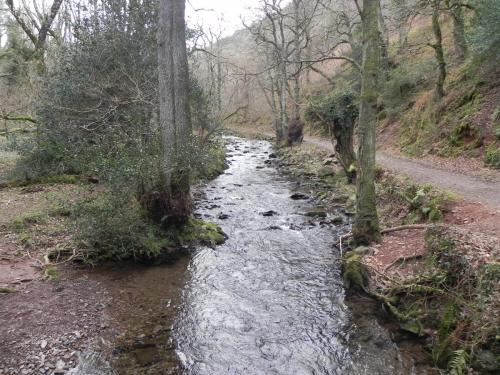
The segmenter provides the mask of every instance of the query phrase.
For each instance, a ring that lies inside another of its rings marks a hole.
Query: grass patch
[[[29,213],[23,214],[17,217],[12,221],[10,226],[14,231],[19,232],[33,225],[38,224],[45,224],[47,221],[47,214],[39,212],[35,212],[33,213]]]

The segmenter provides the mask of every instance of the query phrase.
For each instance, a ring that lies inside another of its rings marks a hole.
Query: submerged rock
[[[305,213],[304,214],[304,215],[309,217],[324,218],[328,215],[327,214],[324,210],[312,210]]]
[[[276,211],[270,210],[269,211],[261,212],[262,216],[269,217],[274,216],[278,214]]]
[[[290,198],[294,200],[306,200],[310,198],[309,196],[303,193],[295,193],[291,195]]]

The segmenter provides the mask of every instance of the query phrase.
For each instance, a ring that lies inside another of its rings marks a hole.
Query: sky
[[[210,28],[216,32],[219,32],[219,24],[222,24],[222,36],[226,36],[231,35],[235,31],[243,28],[241,17],[247,22],[252,21],[255,17],[256,13],[255,8],[259,5],[259,0],[187,0],[186,5],[186,12],[189,25],[201,25],[206,29]],[[222,18],[222,22],[218,21]]]

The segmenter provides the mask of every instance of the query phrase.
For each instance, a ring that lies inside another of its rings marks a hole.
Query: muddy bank
[[[100,357],[97,374],[107,374],[106,369],[115,368],[109,374],[144,374],[175,373],[177,364],[173,346],[170,340],[170,331],[180,301],[188,259],[184,257],[174,265],[143,267],[131,265],[113,266],[79,270],[69,266],[61,271],[60,281],[32,281],[17,287],[15,292],[0,296],[0,338],[0,375],[86,373],[76,370],[83,356]],[[162,372],[158,369],[168,369],[172,372]]]

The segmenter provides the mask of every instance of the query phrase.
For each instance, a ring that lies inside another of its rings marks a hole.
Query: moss
[[[222,230],[217,224],[197,219],[190,219],[188,223],[184,226],[178,236],[178,239],[181,244],[185,244],[201,243],[210,246],[221,244],[226,240],[226,236]]]
[[[362,255],[356,252],[352,251],[345,254],[342,259],[342,264],[343,266],[342,273],[344,284],[347,289],[351,288],[361,290],[366,290],[367,278],[366,271],[364,266],[362,262]]]
[[[53,281],[58,281],[60,277],[59,271],[57,267],[58,266],[50,265],[45,268],[44,275],[48,280]]]
[[[11,289],[3,287],[0,287],[0,294],[5,294],[14,293],[15,291]]]

